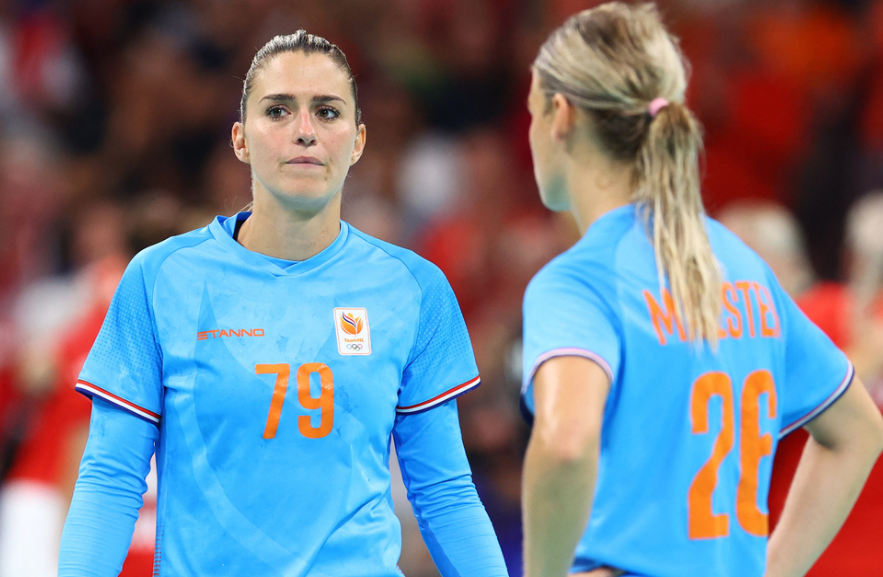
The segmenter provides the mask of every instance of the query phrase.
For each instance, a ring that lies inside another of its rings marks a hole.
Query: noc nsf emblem
[[[369,355],[371,351],[370,332],[366,308],[336,308],[333,310],[339,354],[344,355]]]

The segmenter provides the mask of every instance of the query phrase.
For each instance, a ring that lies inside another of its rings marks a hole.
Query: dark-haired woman
[[[442,576],[506,576],[498,543],[473,486],[459,433],[455,397],[479,384],[468,336],[452,290],[438,269],[412,253],[364,235],[340,220],[341,189],[348,170],[362,155],[366,132],[360,121],[355,82],[343,53],[326,40],[302,32],[273,39],[257,53],[244,83],[240,118],[231,131],[235,155],[252,169],[253,210],[218,219],[205,228],[167,240],[138,254],[128,268],[76,386],[94,401],[90,434],[62,541],[59,576],[116,576],[122,563],[140,503],[150,457],[156,452],[159,486],[155,575],[352,576],[399,576],[400,529],[392,510],[388,461],[392,437],[422,532]]]
[[[547,208],[572,211],[583,235],[579,242],[540,271],[529,285],[524,302],[524,402],[535,416],[524,471],[525,561],[527,577],[563,577],[570,572],[583,575],[779,577],[803,575],[842,524],[883,445],[883,421],[846,357],[802,314],[758,256],[716,222],[705,217],[699,190],[698,156],[701,145],[697,123],[683,101],[687,78],[677,43],[662,26],[655,6],[612,3],[576,14],[550,36],[535,59],[529,105],[532,116],[530,139],[539,191]],[[780,523],[768,540],[767,499],[772,457],[779,437],[804,426],[811,435]]]

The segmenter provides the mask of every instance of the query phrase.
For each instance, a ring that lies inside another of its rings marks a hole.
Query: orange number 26
[[[298,429],[303,436],[312,439],[322,438],[329,434],[333,426],[334,410],[334,385],[332,370],[323,363],[307,363],[298,367],[296,374],[298,400],[303,409],[320,411],[320,422],[318,428],[312,425],[312,415],[302,415],[298,417]],[[276,374],[276,380],[267,421],[263,436],[264,439],[270,439],[276,436],[290,375],[290,364],[257,364],[255,368],[256,374]],[[318,373],[320,382],[320,397],[311,396],[310,377],[313,373]]]
[[[707,539],[728,536],[730,516],[725,513],[713,514],[712,497],[718,481],[718,469],[733,447],[736,434],[733,392],[731,378],[723,372],[709,372],[699,377],[694,383],[691,401],[692,433],[703,434],[708,432],[708,404],[713,396],[721,397],[722,415],[721,429],[716,438],[710,457],[697,473],[690,487],[688,499],[688,530],[690,539]],[[764,537],[768,532],[768,516],[757,508],[759,465],[762,458],[771,454],[773,441],[769,434],[760,435],[760,398],[763,393],[767,393],[769,418],[776,417],[776,393],[772,376],[766,369],[750,373],[744,383],[741,400],[740,463],[741,474],[736,495],[736,517],[741,527],[750,534]]]

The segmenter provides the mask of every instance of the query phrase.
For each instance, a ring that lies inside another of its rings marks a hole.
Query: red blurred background
[[[355,72],[368,133],[367,151],[344,185],[344,218],[365,232],[413,249],[443,268],[460,300],[474,343],[484,386],[460,400],[462,425],[477,484],[502,543],[511,575],[520,575],[520,465],[528,430],[519,415],[521,299],[527,281],[545,262],[575,241],[576,230],[567,217],[547,213],[538,202],[527,143],[529,66],[543,38],[569,14],[598,3],[571,0],[101,0],[0,0],[0,481],[0,577],[54,575],[52,560],[88,422],[88,402],[72,393],[73,378],[90,344],[122,266],[136,250],[176,233],[203,226],[216,214],[234,214],[250,200],[249,173],[230,150],[230,126],[237,120],[241,82],[256,50],[274,35],[304,28],[342,46]],[[667,22],[680,39],[693,71],[688,101],[705,128],[704,196],[713,217],[739,206],[750,216],[774,206],[795,229],[792,251],[799,253],[806,280],[792,289],[826,331],[844,331],[842,346],[870,343],[853,354],[873,390],[883,373],[883,328],[849,318],[873,318],[880,274],[856,280],[857,263],[880,255],[845,244],[849,207],[883,187],[883,2],[868,0],[673,0],[660,3]],[[883,496],[866,498],[846,542],[814,575],[883,575]],[[436,576],[399,486],[394,493],[404,524],[403,570],[411,577]],[[29,544],[27,569],[16,569],[3,552],[22,516],[31,518]],[[151,541],[148,510],[138,552],[134,551],[129,574],[148,574]],[[764,257],[764,243],[786,225],[774,225],[754,239]],[[787,489],[787,475],[779,478],[774,501]],[[883,237],[883,223],[861,234]]]

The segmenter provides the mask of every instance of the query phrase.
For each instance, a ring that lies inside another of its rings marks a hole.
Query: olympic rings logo
[[[355,350],[357,351],[362,350],[363,346],[362,344],[358,343],[349,343],[345,345],[348,350]]]

